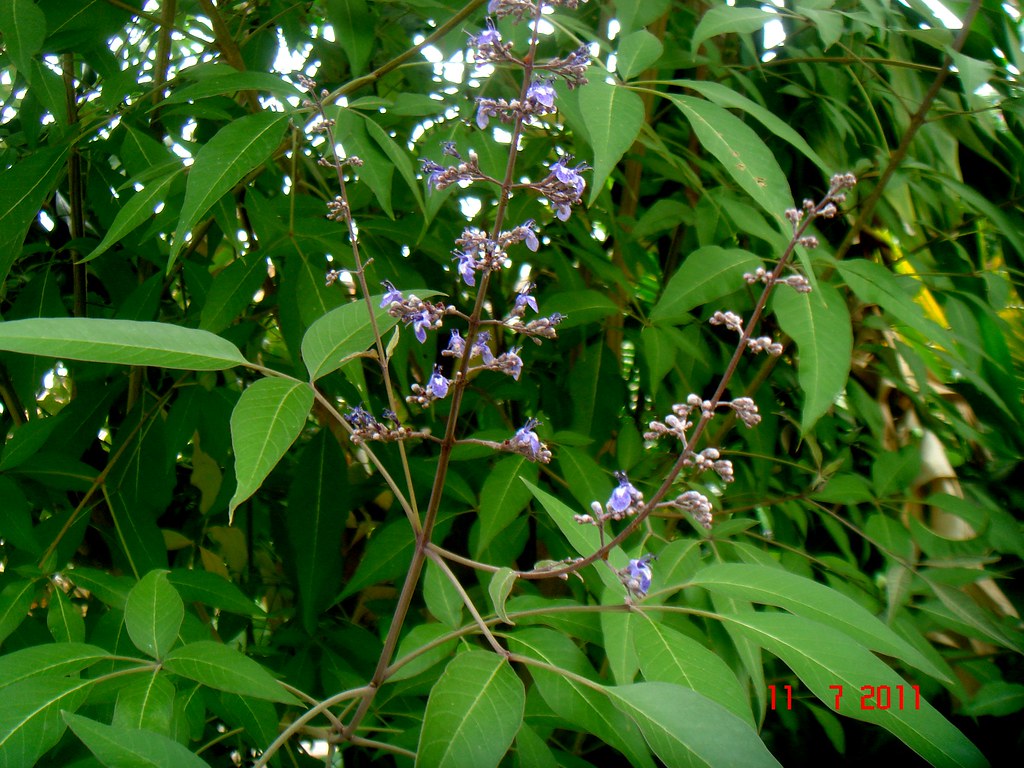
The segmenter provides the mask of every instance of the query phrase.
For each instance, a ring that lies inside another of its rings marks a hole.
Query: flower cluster
[[[557,111],[554,105],[556,94],[550,80],[533,82],[527,89],[524,100],[480,97],[477,101],[476,125],[482,130],[487,128],[491,118],[496,118],[507,124],[517,116],[529,118],[553,113]]]
[[[643,495],[629,480],[625,472],[620,471],[615,474],[618,484],[603,507],[598,501],[591,502],[591,514],[576,515],[574,518],[577,523],[586,524],[602,525],[609,520],[621,520],[642,511],[644,507]]]
[[[650,563],[657,556],[649,554],[637,559],[631,559],[626,567],[617,572],[620,579],[631,595],[641,599],[645,597],[650,588],[653,575]]]
[[[438,399],[444,399],[448,394],[452,381],[443,375],[439,365],[435,364],[431,375],[424,387],[415,382],[411,387],[412,395],[406,397],[406,401],[425,407]]]
[[[551,459],[552,455],[550,451],[533,430],[541,424],[536,418],[530,418],[512,437],[501,444],[503,450],[522,455],[531,460],[547,464]]]
[[[724,482],[729,483],[734,481],[733,465],[730,460],[720,458],[720,453],[716,448],[710,447],[698,452],[692,453],[684,459],[684,466],[694,466],[700,471],[714,470]]]
[[[712,523],[712,504],[705,495],[691,489],[679,495],[675,499],[659,503],[658,507],[671,507],[690,514],[698,524],[706,530],[710,530]]]
[[[478,155],[472,150],[468,150],[467,157],[464,161],[454,148],[453,142],[446,142],[447,149],[444,153],[456,158],[459,162],[449,166],[443,166],[430,159],[421,159],[421,171],[426,176],[428,190],[442,190],[453,184],[464,182],[469,183],[490,179],[480,169]]]
[[[423,300],[411,293],[407,298],[388,281],[381,283],[387,290],[380,303],[380,308],[387,308],[390,315],[413,327],[415,337],[421,343],[425,343],[428,330],[436,330],[442,327],[444,315],[449,311],[442,303],[434,304]]]
[[[580,163],[570,168],[573,157],[569,155],[564,155],[549,166],[550,173],[541,181],[535,184],[534,188],[552,204],[556,216],[560,221],[567,221],[571,214],[571,206],[581,202],[585,186],[585,181],[580,174],[583,170],[590,170],[590,166],[585,163]]]
[[[393,411],[385,410],[382,415],[387,424],[378,421],[374,415],[360,406],[354,406],[344,415],[344,419],[352,429],[351,436],[352,443],[359,444],[367,440],[382,441],[402,440],[408,437],[413,433],[399,423],[397,416]]]

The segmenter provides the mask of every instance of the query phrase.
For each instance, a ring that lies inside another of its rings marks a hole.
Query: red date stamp
[[[906,687],[902,685],[891,686],[887,685],[862,685],[860,689],[860,708],[863,712],[867,710],[912,709],[919,710],[921,702],[920,689],[917,685]],[[784,705],[787,710],[792,710],[793,694],[793,686],[789,685],[777,686],[773,684],[767,686],[769,693],[769,709],[774,711],[783,707],[782,694],[785,698]],[[838,684],[828,686],[834,695],[833,709],[838,712],[842,710],[843,686]],[[846,706],[850,706],[849,701]]]

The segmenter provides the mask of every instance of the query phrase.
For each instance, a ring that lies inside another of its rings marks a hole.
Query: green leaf
[[[389,681],[394,682],[414,677],[439,663],[450,659],[458,642],[449,628],[439,623],[430,623],[414,626],[402,639],[395,654],[396,662],[388,669],[393,669],[409,655],[416,653],[415,657],[397,667],[396,671],[388,676]],[[449,638],[427,650],[419,652],[426,646],[444,637]]]
[[[420,209],[424,209],[423,195],[420,183],[416,177],[416,170],[407,151],[402,147],[379,125],[370,117],[364,116],[368,133],[387,156],[403,178],[408,186]],[[428,99],[433,108],[430,114],[435,114],[437,102]],[[403,96],[412,94],[400,94],[399,98]]]
[[[616,70],[625,81],[641,73],[661,58],[663,51],[663,45],[659,39],[646,30],[641,29],[627,35],[620,40],[616,56]]]
[[[232,412],[230,422],[237,486],[229,505],[229,518],[233,517],[235,509],[256,491],[298,437],[307,419],[314,400],[314,393],[309,385],[291,379],[264,378],[246,388]]]
[[[708,246],[697,249],[688,255],[680,268],[669,280],[660,299],[651,313],[652,322],[665,325],[682,323],[690,318],[689,312],[696,307],[709,304],[744,287],[743,273],[755,271],[762,264],[761,260],[750,252],[739,249],[725,249],[718,246]]]
[[[100,243],[86,256],[80,260],[83,264],[101,255],[135,229],[153,216],[156,207],[167,200],[170,187],[184,171],[178,165],[167,174],[157,179],[149,179],[143,189],[134,193],[130,199],[122,206]]]
[[[167,576],[169,583],[173,585],[184,601],[189,603],[198,602],[221,610],[245,616],[259,616],[265,613],[258,603],[244,594],[237,586],[221,575],[204,570],[179,568],[169,572]]]
[[[1002,681],[994,681],[982,685],[973,698],[965,708],[965,714],[974,717],[985,715],[1003,716],[1012,714],[1024,708],[1024,685]]]
[[[346,459],[331,430],[322,430],[303,451],[294,472],[294,478],[289,492],[287,521],[288,539],[300,597],[300,613],[303,625],[311,636],[315,636],[317,620],[323,610],[327,608],[340,587],[342,576],[342,537],[350,506],[348,502],[352,492],[344,472],[339,472],[338,468],[344,466]]]
[[[596,526],[579,524],[574,519],[574,514],[582,514],[585,510],[573,510],[560,500],[527,481],[522,480],[527,487],[565,536],[570,544],[578,554],[585,557],[591,555],[601,547],[600,536]],[[624,593],[625,589],[620,579],[599,559],[593,565],[606,587]],[[621,548],[615,547],[608,553],[608,561],[617,571],[625,568],[629,560]]]
[[[226,340],[204,331],[162,323],[88,318],[31,318],[0,323],[0,350],[4,350],[53,358],[202,371],[223,370],[248,363],[235,346]]]
[[[631,611],[601,611],[600,616],[604,649],[613,678],[619,685],[632,684],[640,667],[637,647],[634,641],[634,630],[642,614]],[[617,591],[605,590],[602,601],[606,605],[621,606],[621,593]]]
[[[619,751],[628,758],[629,764],[638,768],[653,768],[653,762],[639,731],[629,719],[615,708],[602,688],[585,684],[579,678],[594,680],[593,668],[584,654],[567,635],[549,629],[531,628],[509,633],[509,647],[512,651],[543,662],[569,674],[532,666],[527,667],[543,699],[558,716],[596,736]]]
[[[495,609],[496,615],[504,622],[511,625],[516,624],[509,617],[505,608],[505,604],[518,578],[512,568],[504,567],[494,573],[489,582],[488,592]]]
[[[202,99],[211,96],[223,94],[233,95],[241,91],[249,90],[269,93],[279,97],[283,101],[289,97],[302,98],[305,94],[279,75],[265,72],[248,71],[242,72],[236,71],[204,78],[189,86],[176,88],[160,102],[161,106]],[[182,74],[191,74],[191,69]]]
[[[839,261],[837,267],[851,290],[864,302],[877,304],[901,323],[915,330],[925,338],[938,344],[951,352],[955,348],[954,340],[948,331],[926,317],[922,308],[916,304],[904,289],[900,280],[890,271],[881,265],[861,259]],[[921,283],[914,281],[910,283],[915,289],[915,295]]]
[[[168,583],[166,571],[158,570],[147,573],[129,593],[125,611],[125,623],[130,638],[138,649],[157,659],[163,659],[175,642],[184,619],[184,604],[178,592]]]
[[[545,299],[545,306],[562,314],[564,318],[559,326],[559,331],[581,325],[591,323],[602,318],[619,313],[621,309],[606,294],[596,291],[587,289],[553,294]]]
[[[717,703],[688,688],[665,682],[646,682],[625,686],[607,687],[615,706],[634,720],[655,753],[667,766],[781,766],[765,746],[751,725]]]
[[[633,639],[641,670],[646,681],[671,683],[691,689],[716,702],[744,721],[751,727],[755,725],[749,700],[736,676],[722,658],[692,638],[652,619],[648,613],[643,613],[640,620],[635,623]]]
[[[364,352],[374,344],[375,337],[365,301],[360,300],[348,303],[329,311],[310,325],[302,340],[301,353],[312,382],[338,369],[353,356]],[[378,308],[384,294],[379,294],[371,297],[370,301],[373,307],[378,331],[382,336],[397,324],[398,319],[389,315],[386,308]],[[431,291],[417,291],[406,294],[426,298],[436,294]]]
[[[114,725],[106,725],[85,717],[65,712],[63,718],[74,733],[104,765],[119,768],[209,768],[208,764],[184,746],[164,735],[150,731]]]
[[[525,691],[522,682],[505,659],[495,654],[481,651],[471,651],[455,656],[433,688],[428,699],[415,765],[433,768],[493,768],[498,766],[521,726],[525,707]]]
[[[0,691],[23,680],[34,677],[61,677],[79,672],[101,660],[108,657],[108,652],[97,646],[74,642],[57,643],[32,646],[0,656]]]
[[[784,211],[793,207],[792,196],[787,179],[772,152],[754,130],[730,112],[708,101],[688,96],[670,94],[665,96],[676,105],[688,120],[702,146],[715,157],[737,184],[777,222],[784,224]]]
[[[186,234],[193,229],[220,198],[227,193],[249,173],[264,163],[279,144],[288,122],[288,116],[280,113],[265,112],[258,114],[244,116],[225,126],[199,150],[189,171],[184,199],[170,250],[168,270],[184,246]]]
[[[344,50],[349,62],[352,75],[364,74],[375,43],[378,39],[379,31],[374,28],[374,20],[368,10],[366,0],[325,0],[326,17],[333,27],[338,44]]]
[[[800,430],[807,435],[818,420],[832,405],[839,394],[844,391],[850,370],[853,342],[853,333],[848,309],[844,297],[831,285],[819,283],[818,290],[808,294],[800,294],[792,290],[780,290],[773,293],[773,309],[783,331],[796,341],[799,353],[798,362],[798,380],[804,393],[804,400]]]
[[[0,285],[6,281],[11,267],[20,254],[30,225],[36,218],[44,200],[48,197],[62,176],[67,155],[67,147],[39,151],[12,167],[0,172]]]
[[[7,53],[20,72],[27,76],[31,71],[30,63],[33,56],[40,51],[46,36],[46,19],[43,11],[30,0],[8,0],[0,6],[0,32],[2,32]]]
[[[447,575],[433,560],[427,562],[424,577],[423,590],[424,600],[428,609],[433,616],[451,629],[458,629],[462,624],[462,617],[464,604],[460,594]]]
[[[710,101],[725,109],[741,109],[776,136],[793,146],[825,173],[831,173],[832,169],[796,130],[787,122],[765,107],[724,84],[708,80],[701,81],[693,80],[671,80],[671,84],[687,88],[697,92]]]
[[[50,593],[50,601],[47,612],[47,625],[52,637],[59,643],[80,643],[85,641],[85,624],[81,610],[71,602],[63,590],[56,586]]]
[[[152,674],[135,676],[118,691],[112,724],[117,727],[128,729],[143,729],[170,736],[174,712],[174,703],[176,692],[174,685],[162,674],[155,669]]]
[[[405,573],[411,560],[415,539],[405,518],[373,531],[370,537],[369,542],[356,571],[346,584],[338,600],[343,599],[377,583],[398,578]]]
[[[8,583],[0,594],[0,644],[23,623],[28,616],[35,599],[37,588],[36,582],[29,580],[16,580]]]
[[[230,325],[246,307],[253,303],[253,298],[267,277],[267,262],[265,254],[258,250],[247,254],[234,261],[215,277],[208,293],[200,316],[199,327],[213,333],[219,333]]]
[[[847,596],[827,586],[778,568],[752,564],[718,563],[699,570],[690,581],[691,585],[701,586],[715,593],[760,603],[778,606],[799,615],[826,623],[837,630],[845,633],[868,648],[898,658],[940,680],[946,681],[945,674],[874,615]]]
[[[537,467],[522,456],[509,456],[499,460],[488,474],[480,493],[479,522],[479,532],[475,549],[475,557],[482,555],[491,543],[527,506],[531,498],[530,493],[519,478],[537,480]]]
[[[644,124],[645,114],[643,102],[639,95],[623,86],[610,84],[596,78],[579,90],[579,108],[587,118],[585,126],[594,155],[589,202],[591,206],[603,190],[605,182],[618,162],[635,141]]]
[[[186,677],[214,689],[287,704],[298,704],[297,700],[281,686],[264,667],[231,647],[212,641],[198,641],[177,648],[165,657],[163,667],[166,671]]]
[[[656,396],[662,381],[675,365],[676,360],[677,348],[672,339],[664,329],[654,326],[647,326],[641,330],[641,349],[648,371],[650,391],[652,397]]]
[[[777,14],[756,8],[727,6],[714,6],[704,12],[695,30],[691,43],[691,50],[696,53],[704,41],[725,34],[748,34],[760,30],[770,21],[779,19]]]
[[[799,616],[777,613],[736,613],[728,616],[728,622],[786,663],[809,689],[829,708],[836,710],[836,686],[843,687],[838,709],[840,714],[881,726],[892,733],[931,764],[938,767],[987,766],[988,762],[977,748],[921,696],[920,709],[915,709],[912,687],[889,667],[856,641],[831,626]],[[865,686],[889,686],[892,696],[902,685],[908,704],[904,710],[892,705],[889,709],[864,709],[861,697]]]
[[[66,727],[60,712],[74,712],[83,704],[94,681],[52,677],[38,677],[23,680],[4,689],[5,695],[0,698],[0,768],[31,768],[39,758],[59,741]]]

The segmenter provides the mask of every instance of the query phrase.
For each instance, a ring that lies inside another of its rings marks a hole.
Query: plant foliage
[[[0,766],[356,766],[815,765],[883,760],[974,767],[1022,750],[1021,494],[1024,231],[1021,7],[1015,3],[798,0],[772,5],[675,0],[307,1],[4,0],[0,19]]]

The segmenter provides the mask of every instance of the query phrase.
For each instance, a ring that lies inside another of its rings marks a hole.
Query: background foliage
[[[517,171],[537,180],[559,147],[591,165],[585,202],[564,225],[528,194],[509,201],[510,221],[538,220],[545,243],[489,282],[492,316],[505,317],[523,280],[534,280],[542,314],[565,313],[558,340],[525,345],[521,379],[483,371],[464,390],[458,437],[504,441],[532,416],[555,457],[546,466],[465,443],[452,453],[431,552],[407,614],[394,619],[417,540],[384,470],[425,509],[438,464],[437,442],[354,446],[334,408],[388,406],[364,306],[351,279],[325,286],[326,269],[355,270],[344,226],[325,219],[325,202],[339,193],[333,170],[319,165],[295,73],[303,70],[329,91],[338,142],[364,162],[347,184],[369,282],[433,291],[468,312],[474,300],[452,267],[450,248],[468,219],[486,228],[494,191],[474,187],[428,192],[416,158],[440,159],[440,141],[478,152],[483,170],[500,178],[509,146],[473,124],[475,96],[510,97],[520,90],[515,69],[479,75],[467,63],[467,34],[483,30],[484,3],[259,0],[255,2],[9,0],[0,5],[0,313],[0,428],[0,766],[189,765],[365,763],[554,766],[630,764],[820,764],[825,755],[971,766],[1022,751],[1021,528],[1021,282],[1024,248],[1020,9],[1017,3],[946,3],[962,30],[922,2],[804,0],[781,7],[658,0],[595,2],[551,14],[537,55],[552,56],[595,42],[589,86],[559,93],[557,119],[527,128]],[[847,170],[861,180],[840,217],[818,226],[822,248],[797,254],[817,289],[808,297],[779,290],[762,329],[787,345],[783,357],[745,356],[729,388],[757,399],[764,421],[753,431],[715,420],[707,437],[737,468],[728,490],[705,475],[685,479],[715,501],[713,529],[658,511],[611,558],[657,553],[650,594],[630,608],[614,575],[599,562],[567,580],[515,578],[536,563],[591,554],[596,539],[570,520],[612,491],[616,469],[651,496],[675,459],[669,444],[644,445],[646,422],[719,382],[733,339],[705,321],[718,308],[748,314],[758,296],[740,275],[779,258],[788,238],[782,212]],[[397,392],[426,381],[448,335],[421,343],[380,311]],[[400,413],[403,424],[443,435],[451,399]],[[891,709],[861,710],[861,686],[892,686]],[[491,652],[466,598],[513,659]],[[358,723],[319,760],[305,751]],[[498,29],[522,48],[529,31],[503,20]]]

